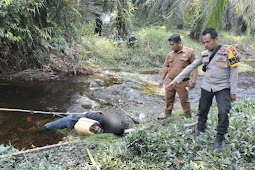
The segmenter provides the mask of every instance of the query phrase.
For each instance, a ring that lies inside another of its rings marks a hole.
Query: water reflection
[[[84,112],[99,106],[99,104],[86,96],[90,89],[91,84],[95,79],[100,80],[97,83],[99,87],[104,86],[108,86],[120,83],[118,78],[111,75],[106,76],[98,74],[100,75],[70,77],[60,80],[44,82],[30,82],[22,81],[0,80],[0,108],[14,108],[30,110],[43,111],[66,112],[77,113]],[[27,149],[33,146],[43,146],[58,143],[63,138],[63,134],[59,134],[53,131],[37,132],[29,132],[25,133],[18,130],[18,128],[26,129],[35,125],[30,123],[26,119],[31,116],[33,120],[38,121],[48,119],[48,121],[52,121],[58,117],[51,115],[35,114],[16,112],[6,112],[0,111],[0,144],[11,144],[15,146],[15,148],[21,149],[25,148]]]
[[[60,81],[42,82],[24,82],[20,81],[0,80],[0,108],[15,108],[33,110],[64,112],[71,106],[74,96],[80,96],[80,92],[84,92],[88,89],[89,83],[88,78],[83,77],[81,78],[69,78],[65,80]],[[52,122],[56,117],[51,115],[47,115],[37,114],[32,115],[28,113],[12,112],[0,112],[0,144],[11,144],[15,146],[15,148],[21,149],[24,148],[31,148],[32,145],[37,146],[42,146],[50,144],[58,143],[62,139],[63,135],[52,131],[48,131],[40,133],[35,132],[23,133],[17,130],[20,128],[26,129],[35,126],[27,121],[27,117],[32,117],[32,119],[38,121],[47,119]]]

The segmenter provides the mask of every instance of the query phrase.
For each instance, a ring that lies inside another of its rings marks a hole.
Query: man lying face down
[[[76,114],[70,115],[52,122],[47,123],[43,126],[38,128],[34,127],[30,128],[26,130],[19,128],[19,131],[24,132],[29,132],[39,130],[37,131],[46,130],[51,130],[67,128],[71,130],[72,129],[76,128],[74,129],[80,134],[88,135],[90,134],[103,132],[104,133],[112,133],[119,136],[123,135],[123,134],[125,130],[125,125],[123,121],[121,119],[119,115],[107,114],[106,115],[101,111],[91,111],[84,114]],[[35,122],[30,117],[29,122]]]

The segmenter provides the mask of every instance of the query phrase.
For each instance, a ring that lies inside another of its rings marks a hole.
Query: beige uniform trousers
[[[182,82],[181,82],[174,87],[170,87],[170,86],[165,88],[165,110],[173,110],[173,106],[174,106],[176,91],[179,96],[182,107],[184,112],[191,112],[190,102],[189,99],[188,92],[185,88],[189,83],[189,81],[184,81]],[[167,79],[166,87],[172,80],[173,79],[168,78]]]

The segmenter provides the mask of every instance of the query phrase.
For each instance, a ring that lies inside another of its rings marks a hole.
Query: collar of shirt
[[[178,51],[177,51],[173,53],[179,54],[183,52],[184,53],[185,53],[184,46],[182,46],[182,49]]]

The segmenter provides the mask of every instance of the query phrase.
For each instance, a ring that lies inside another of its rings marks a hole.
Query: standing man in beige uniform
[[[215,29],[207,28],[202,33],[202,41],[206,49],[200,55],[192,64],[187,67],[171,82],[169,86],[174,87],[183,81],[191,71],[195,69],[202,64],[204,64],[203,70],[205,73],[201,87],[201,96],[199,104],[199,114],[197,128],[197,136],[206,129],[207,116],[214,96],[216,97],[216,99],[218,110],[218,118],[217,133],[214,145],[214,152],[218,153],[223,151],[222,143],[224,139],[224,135],[226,134],[229,125],[229,121],[228,114],[231,108],[231,102],[236,100],[237,85],[238,75],[238,70],[237,66],[240,64],[240,60],[233,46],[223,45],[219,44],[218,34]]]
[[[164,81],[164,80],[167,75],[167,80],[166,84],[168,85],[181,71],[195,60],[195,56],[194,51],[190,48],[183,46],[180,36],[176,34],[174,34],[168,39],[170,47],[173,50],[168,53],[164,63],[164,68],[163,73],[161,79],[159,83],[159,87],[162,88]],[[185,114],[185,117],[190,118],[191,116],[191,108],[188,94],[188,90],[186,90],[186,86],[190,90],[194,88],[195,86],[198,73],[197,69],[196,68],[193,72],[192,77],[192,81],[189,82],[190,76],[189,74],[185,76],[185,77],[177,86],[173,87],[169,86],[165,88],[165,113],[161,114],[158,118],[160,119],[164,119],[171,115],[172,111],[174,105],[176,92],[178,93],[183,110]]]

